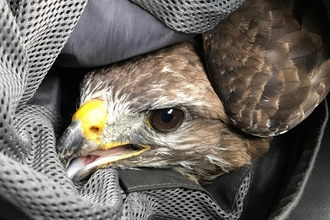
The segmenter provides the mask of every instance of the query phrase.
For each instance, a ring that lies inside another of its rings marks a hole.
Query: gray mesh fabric
[[[131,0],[139,5],[148,11],[159,19],[165,24],[169,27],[177,31],[187,33],[201,33],[205,32],[214,28],[217,23],[224,19],[244,2],[244,0],[206,0],[208,1],[202,0]]]
[[[141,219],[147,219],[152,213],[161,213],[167,216],[171,216],[182,219],[221,219],[230,220],[239,219],[240,216],[243,210],[243,200],[244,200],[250,184],[250,175],[247,175],[235,194],[235,199],[233,207],[226,211],[222,210],[208,195],[196,190],[189,190],[182,188],[173,189],[153,190],[141,192],[137,193],[137,192],[130,193],[126,199],[124,205],[123,219],[134,219],[134,216],[138,216]]]
[[[0,0],[0,7],[0,125],[0,196],[16,205],[29,216],[34,219],[104,219],[108,217],[115,217],[120,213],[111,207],[121,204],[120,193],[113,191],[112,201],[106,204],[100,203],[95,199],[93,203],[79,195],[73,185],[66,177],[64,170],[57,157],[55,147],[56,141],[55,134],[59,125],[59,117],[55,112],[40,106],[24,104],[35,92],[44,76],[48,71],[69,36],[85,5],[86,1],[8,1]],[[93,194],[94,198],[100,195],[101,188],[92,191],[86,187],[85,195]],[[105,177],[114,182],[118,181],[116,172],[109,170],[110,174]]]
[[[248,191],[250,183],[249,175],[239,184],[230,209],[224,211],[205,193],[185,188],[167,189],[134,192],[124,196],[119,186],[117,170],[99,170],[88,179],[75,185],[68,179],[56,153],[56,138],[59,134],[60,118],[56,112],[45,107],[26,103],[34,94],[67,40],[86,4],[85,0],[64,1],[56,0],[42,1],[30,0],[12,1],[0,0],[0,132],[0,197],[14,204],[28,216],[33,219],[144,219],[153,214],[169,215],[174,217],[186,219],[238,219],[243,210],[243,201]],[[203,13],[210,21],[205,23],[198,22],[193,25],[189,24],[196,19],[183,18],[189,22],[182,26],[193,31],[205,31],[240,4],[226,1],[225,14],[215,15],[213,10],[207,15],[204,3],[195,0],[193,5],[199,4],[201,10],[197,14]],[[187,7],[188,16],[192,15],[196,8],[192,8],[175,1],[179,8]],[[159,3],[153,6],[163,10]],[[174,15],[174,11],[170,10],[169,15]],[[164,1],[165,6],[170,3]]]

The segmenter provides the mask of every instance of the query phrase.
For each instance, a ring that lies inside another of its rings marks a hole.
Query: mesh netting
[[[10,1],[0,0],[0,126],[0,196],[18,207],[25,213],[33,219],[117,219],[121,217],[125,219],[146,219],[151,213],[160,213],[185,219],[237,219],[242,211],[243,201],[249,186],[250,176],[247,176],[235,194],[234,204],[230,210],[223,211],[208,195],[203,192],[181,188],[138,192],[131,193],[123,197],[118,181],[118,175],[116,170],[109,169],[96,172],[92,177],[79,185],[75,185],[68,179],[56,153],[55,146],[60,124],[60,117],[56,112],[41,106],[25,104],[33,95],[54,62],[64,44],[67,40],[86,4],[86,0],[64,1],[57,0],[47,1],[25,0]],[[200,9],[197,13],[199,18],[208,20],[206,23],[195,20],[194,16],[189,19],[195,9],[173,1],[179,7],[174,10],[168,10],[168,15],[182,16],[178,12],[186,6],[189,10],[184,10],[186,23],[181,20],[182,31],[190,29],[190,32],[203,31],[211,27],[242,2],[226,1],[222,3],[217,2],[211,11],[209,7],[212,3],[203,4],[197,1],[193,5],[200,4]],[[164,10],[168,3],[164,1],[164,6],[157,5],[147,7],[154,7],[163,10],[163,13],[153,10],[164,18]],[[226,5],[223,11],[219,10],[221,3]],[[165,22],[172,27],[169,21],[173,18],[169,18]],[[176,24],[176,29],[181,25]],[[200,12],[205,16],[202,18]]]
[[[235,194],[235,200],[234,205],[230,210],[224,211],[207,195],[199,191],[189,190],[183,188],[179,188],[172,190],[167,189],[159,190],[153,190],[136,193],[137,192],[130,193],[125,201],[124,206],[123,219],[134,219],[134,217],[138,217],[140,219],[147,219],[151,214],[160,213],[165,215],[183,219],[207,219],[211,220],[216,219],[221,219],[230,220],[239,219],[243,209],[243,201],[249,188],[250,180],[250,175],[247,175]]]
[[[166,25],[174,30],[186,33],[202,33],[212,29],[218,23],[225,18],[232,12],[242,4],[244,0],[184,0],[131,0],[138,4],[145,9],[162,21]]]

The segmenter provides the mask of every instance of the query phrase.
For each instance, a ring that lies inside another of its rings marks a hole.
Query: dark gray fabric
[[[89,1],[84,11],[71,36],[62,51],[56,62],[57,64],[67,67],[92,67],[105,65],[129,58],[138,55],[155,50],[168,45],[186,40],[193,37],[195,35],[180,33],[170,29],[146,11],[127,0],[98,0],[96,1]]]
[[[226,173],[219,177],[215,179],[212,183],[205,186],[204,187],[214,199],[222,209],[227,210],[229,210],[233,205],[235,201],[235,194],[239,191],[240,183],[245,179],[247,175],[251,175],[251,181],[253,178],[253,172],[255,164],[255,162],[248,166],[242,167],[236,170],[231,171],[230,173]]]
[[[302,194],[302,196],[297,205],[292,211],[289,216],[289,220],[308,220],[313,219],[322,220],[326,220],[330,219],[330,189],[329,185],[330,181],[330,159],[329,161],[330,153],[330,123],[328,120],[325,130],[321,144],[320,149],[316,156],[316,161],[310,176],[306,184],[306,186]],[[329,105],[329,97],[328,99],[328,107]]]
[[[188,179],[181,174],[169,169],[162,169],[145,168],[141,169],[131,169],[119,170],[119,175],[121,182],[121,186],[125,191],[129,193],[131,192],[148,190],[167,189],[183,187],[184,188],[196,190],[205,191],[200,185]]]
[[[293,210],[289,216],[291,220],[308,220],[313,219],[322,220],[326,220],[330,219],[330,189],[329,185],[330,181],[330,162],[329,158],[330,154],[330,127],[329,123],[324,136],[324,137],[320,151],[316,159],[316,162],[301,199],[298,204]]]
[[[40,105],[56,111],[60,113],[61,106],[60,102],[61,94],[61,84],[59,75],[58,71],[54,71],[54,69],[51,69],[45,77],[34,95],[27,103],[27,104],[36,105]]]
[[[320,104],[318,108],[314,110],[313,115],[315,117],[310,117],[300,124],[300,130],[294,129],[291,133],[292,135],[288,143],[291,148],[288,155],[289,156],[287,166],[284,171],[282,177],[282,188],[270,218],[273,219],[285,219],[290,218],[290,213],[297,205],[304,191],[309,178],[310,178],[315,161],[320,148],[325,127],[326,127],[328,118],[328,110],[326,100]]]
[[[146,219],[149,215],[149,219],[170,219],[221,219],[232,220],[240,218],[243,208],[243,202],[248,191],[250,180],[250,173],[248,168],[246,172],[230,175],[234,177],[232,181],[226,183],[230,186],[220,189],[225,193],[220,193],[221,195],[226,194],[230,198],[223,206],[216,203],[205,189],[196,183],[189,180],[185,177],[178,173],[169,169],[163,169],[141,168],[142,169],[119,170],[120,181],[123,189],[127,193],[127,198],[123,206],[130,205],[131,209],[125,209],[123,213],[123,219],[127,216],[136,216],[140,219]]]

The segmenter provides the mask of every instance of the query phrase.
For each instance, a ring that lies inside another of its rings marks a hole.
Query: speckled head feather
[[[110,67],[92,72],[84,80],[81,91],[81,104],[95,98],[101,99],[109,103],[108,108],[112,106],[114,111],[118,107],[134,112],[140,112],[152,109],[156,109],[177,106],[185,106],[188,108],[200,107],[195,109],[201,115],[205,112],[214,118],[218,118],[224,115],[223,108],[220,101],[214,102],[214,100],[219,100],[217,96],[214,92],[207,79],[204,68],[191,43],[185,43],[183,44],[163,49],[157,52],[142,56],[114,65]],[[213,108],[219,109],[215,112]]]
[[[264,153],[268,148],[268,140],[240,134],[233,130],[226,115],[222,104],[209,82],[203,66],[192,42],[187,42],[163,49],[153,53],[128,60],[103,69],[92,72],[86,76],[81,89],[81,105],[91,100],[100,100],[104,102],[108,113],[108,118],[103,130],[99,135],[100,144],[113,142],[128,143],[138,146],[150,146],[150,149],[138,155],[107,164],[106,167],[130,168],[135,167],[170,167],[195,181],[202,183],[210,181],[224,172],[250,163],[252,159]],[[151,113],[157,109],[177,108],[184,112],[184,118],[182,124],[175,130],[168,132],[160,132],[153,128],[148,121]],[[91,153],[85,151],[83,155],[77,152],[76,156],[85,156]]]

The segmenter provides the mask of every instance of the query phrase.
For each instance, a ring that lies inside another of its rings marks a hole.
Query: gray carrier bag
[[[33,0],[0,0],[0,219],[150,219],[283,219],[289,217],[302,219],[300,213],[307,213],[308,208],[314,208],[313,204],[304,202],[304,196],[310,196],[307,201],[316,201],[312,194],[303,190],[308,189],[309,179],[321,144],[326,144],[330,139],[321,140],[327,123],[328,109],[326,102],[322,102],[314,112],[301,124],[287,133],[274,139],[268,152],[250,165],[218,177],[212,184],[202,187],[171,170],[150,169],[124,170],[105,169],[97,171],[89,178],[74,184],[67,176],[63,167],[58,158],[55,147],[57,140],[68,123],[76,105],[80,80],[87,70],[82,68],[90,68],[116,62],[133,56],[151,51],[173,43],[189,39],[200,33],[210,30],[244,1],[238,0],[207,1],[193,0],[184,1],[136,0],[91,1],[81,0],[66,1],[54,0],[37,1]],[[326,209],[319,208],[320,219],[326,219]],[[330,175],[317,173],[312,175],[314,181],[320,174],[325,180]],[[99,43],[92,40],[98,35],[104,40]],[[322,192],[329,192],[329,185]],[[322,204],[330,204],[328,200]]]

